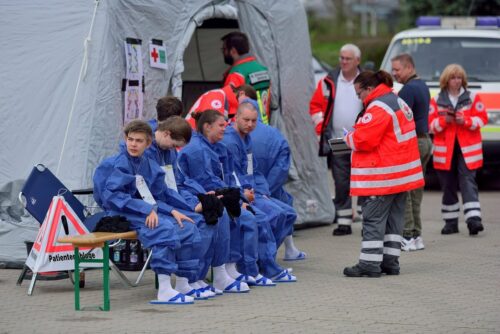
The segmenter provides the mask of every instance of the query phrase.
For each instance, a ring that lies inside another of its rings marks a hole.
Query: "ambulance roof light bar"
[[[471,17],[459,17],[422,16],[417,18],[416,25],[420,28],[430,28],[434,27],[449,28],[500,28],[500,17],[489,16]]]
[[[416,25],[418,27],[432,27],[441,26],[441,17],[435,16],[421,16],[417,18]]]
[[[476,17],[476,26],[479,27],[500,27],[500,17],[485,16],[483,17]]]

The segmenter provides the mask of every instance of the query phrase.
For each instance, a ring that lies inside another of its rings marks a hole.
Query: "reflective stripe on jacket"
[[[221,89],[210,90],[205,93],[198,98],[189,111],[185,118],[194,130],[196,129],[196,125],[195,121],[192,116],[192,112],[197,113],[210,109],[219,111],[223,115],[226,120],[229,118],[233,117],[236,113],[238,102],[235,95],[230,86],[225,86]]]
[[[434,135],[433,142],[434,146],[433,151],[433,164],[435,169],[444,170],[450,170],[454,147],[457,140],[462,152],[467,167],[471,170],[480,168],[483,164],[482,139],[480,129],[487,123],[488,119],[484,105],[480,100],[479,96],[467,91],[459,96],[456,107],[454,108],[446,92],[441,91],[437,97],[431,100],[429,115],[429,124],[430,132]],[[446,119],[447,112],[452,116],[462,112],[464,120],[464,124],[460,125],[453,121],[447,124]]]
[[[423,187],[424,183],[413,114],[407,104],[393,93],[391,88],[382,84],[374,89],[363,102],[366,107],[366,111],[358,120],[354,127],[354,131],[349,133],[346,137],[346,143],[352,150],[351,177],[350,187],[352,196],[365,196],[394,194]]]
[[[245,54],[232,65],[224,75],[224,86],[232,86],[236,88],[246,84],[252,86],[256,91],[260,115],[263,123],[265,124],[269,124],[271,95],[271,88],[270,75],[267,68],[258,62],[255,57]]]

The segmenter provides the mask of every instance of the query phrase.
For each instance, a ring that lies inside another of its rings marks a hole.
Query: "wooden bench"
[[[109,273],[110,269],[109,250],[108,242],[112,240],[124,239],[127,240],[133,240],[137,239],[137,235],[135,231],[131,231],[120,233],[100,232],[96,232],[82,235],[59,237],[57,242],[73,244],[74,254],[75,273],[80,272],[80,263],[100,263],[103,267],[103,305],[98,307],[99,310],[104,311],[110,311],[109,288]],[[80,257],[79,248],[81,247],[101,248],[103,253],[103,259],[88,259]],[[80,280],[78,273],[75,277],[74,291],[75,299],[75,310],[80,310]],[[137,285],[145,269],[144,267],[140,276],[135,284],[127,283],[132,286]],[[125,276],[119,271],[117,272],[128,282]],[[114,265],[111,261],[111,265],[114,266]]]

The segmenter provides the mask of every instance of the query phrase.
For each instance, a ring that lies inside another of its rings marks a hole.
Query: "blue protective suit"
[[[197,133],[193,133],[190,143],[180,151],[177,162],[181,174],[195,181],[199,184],[207,191],[213,191],[220,188],[235,186],[234,179],[232,172],[232,161],[224,145],[220,143],[212,144],[203,136]],[[235,219],[231,220],[230,228],[231,232],[230,243],[230,257],[229,262],[237,262],[241,273],[255,277],[258,273],[257,261],[258,257],[258,230],[255,218],[251,213],[246,210],[242,210],[241,216]]]
[[[279,130],[263,123],[259,121],[254,131],[250,134],[253,145],[253,153],[257,163],[256,170],[264,176],[268,184],[268,189],[271,196],[293,207],[293,197],[282,187],[287,182],[290,165],[290,149],[287,141],[279,131]]]
[[[293,198],[283,187],[287,180],[291,161],[290,149],[288,143],[279,130],[271,126],[263,124],[260,113],[259,112],[257,126],[250,135],[253,144],[253,153],[257,163],[256,169],[267,181],[267,187],[257,179],[257,183],[263,193],[269,192],[271,196],[293,207]],[[259,107],[257,101],[246,97],[241,103],[251,103],[259,111]]]
[[[219,219],[217,225],[207,225],[203,220],[197,225],[201,236],[200,265],[200,269],[198,275],[198,281],[205,278],[209,269],[210,265],[217,267],[229,261],[230,233],[229,217],[226,211]],[[173,149],[164,150],[159,147],[155,140],[152,144],[145,152],[145,156],[156,161],[161,167],[171,165],[176,183],[178,192],[190,207],[193,212],[199,201],[195,194],[202,193],[206,193],[205,189],[195,181],[184,176],[179,170],[177,166],[177,151]],[[176,193],[174,189],[171,190]]]
[[[157,119],[150,119],[148,122],[148,123],[152,129],[153,134],[157,129],[158,127],[158,123]]]
[[[263,175],[258,172],[258,164],[253,153],[253,144],[250,136],[241,137],[233,126],[228,126],[226,130],[223,141],[226,145],[233,156],[235,173],[243,188],[253,188],[255,192],[255,199],[253,205],[265,213],[268,219],[275,242],[275,247],[279,248],[285,237],[293,233],[293,225],[297,217],[294,209],[281,201],[271,198],[267,182]]]
[[[191,281],[195,281],[199,265],[199,251],[200,237],[198,229],[195,224],[184,222],[184,227],[180,228],[170,212],[175,209],[181,212],[188,208],[169,191],[164,182],[164,172],[156,162],[144,156],[138,158],[130,156],[125,150],[118,154],[104,160],[96,169],[94,176],[94,197],[97,203],[105,210],[108,215],[121,215],[126,217],[130,222],[133,229],[137,231],[139,240],[144,246],[152,250],[151,268],[158,274],[170,274],[174,273]],[[158,226],[152,230],[145,225],[146,218],[155,207],[142,199],[136,187],[136,175],[141,175],[144,179],[157,204],[156,208],[159,220]],[[199,215],[191,216],[196,223],[203,218]]]
[[[252,207],[256,207],[258,210],[257,216],[259,225],[259,248],[263,253],[259,258],[259,267],[264,276],[272,277],[284,270],[275,261],[277,249],[287,235],[290,235],[293,231],[293,224],[296,218],[296,214],[291,210],[281,209],[281,205],[266,197],[270,194],[264,192],[267,187],[267,183],[265,179],[253,166],[257,164],[252,152],[252,144],[250,136],[246,136],[243,139],[231,125],[226,128],[223,142],[227,147],[233,159],[236,178],[244,189],[254,189],[255,193],[255,198]]]

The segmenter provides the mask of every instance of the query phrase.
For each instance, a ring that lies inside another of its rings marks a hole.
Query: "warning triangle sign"
[[[62,196],[54,196],[50,205],[46,216],[41,226],[36,238],[32,249],[26,261],[26,263],[33,272],[57,271],[74,270],[74,252],[73,247],[69,244],[61,244],[57,242],[58,238],[64,236],[78,235],[90,233],[75,213]],[[92,259],[102,259],[102,249],[79,248],[80,256]],[[98,264],[86,264],[87,267],[99,267],[103,265]]]

